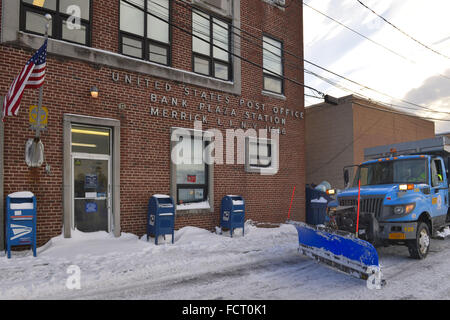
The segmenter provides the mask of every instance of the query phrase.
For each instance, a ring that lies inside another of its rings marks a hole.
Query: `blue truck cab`
[[[428,253],[431,239],[436,233],[450,224],[448,170],[450,158],[450,141],[445,137],[436,138],[365,149],[365,155],[366,161],[358,165],[344,168],[344,178],[346,185],[346,189],[338,193],[335,200],[328,205],[329,227],[354,233],[358,229],[357,236],[376,245],[406,245],[412,257],[419,259],[425,258]],[[350,179],[349,169],[354,166],[354,179]]]

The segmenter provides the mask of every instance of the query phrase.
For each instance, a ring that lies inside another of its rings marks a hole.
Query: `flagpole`
[[[37,121],[36,136],[35,136],[38,141],[40,137],[41,127],[41,113],[43,97],[43,83],[39,89],[39,96],[37,114]],[[48,34],[50,23],[52,17],[50,14],[46,14],[45,17],[47,21],[45,27],[45,41],[47,41],[49,36]]]

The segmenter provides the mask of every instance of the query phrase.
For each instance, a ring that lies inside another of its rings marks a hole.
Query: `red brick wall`
[[[145,233],[147,202],[152,193],[170,193],[170,126],[193,128],[193,122],[150,116],[150,93],[160,93],[156,90],[124,84],[123,78],[117,83],[111,80],[112,71],[119,72],[121,76],[129,73],[135,80],[138,75],[130,72],[114,70],[106,66],[97,67],[77,60],[57,57],[50,54],[48,60],[48,70],[44,91],[44,104],[50,111],[48,130],[42,136],[46,159],[52,170],[50,175],[46,174],[44,168],[31,169],[26,166],[24,159],[25,142],[34,134],[28,127],[28,107],[37,102],[38,92],[29,90],[24,93],[19,118],[8,117],[5,122],[5,195],[21,190],[29,190],[36,194],[38,202],[38,241],[40,245],[62,232],[63,152],[63,114],[67,113],[118,119],[121,123],[121,231],[141,235]],[[220,202],[225,194],[242,194],[246,201],[247,219],[264,222],[284,222],[287,217],[293,188],[297,187],[292,207],[292,217],[300,220],[304,219],[304,186],[305,178],[304,139],[305,129],[303,120],[286,117],[286,135],[280,135],[280,170],[276,176],[263,176],[253,173],[245,173],[243,165],[214,165],[214,213],[181,215],[177,216],[176,229],[188,225],[211,229],[219,224]],[[167,96],[188,100],[188,109],[183,111],[208,115],[208,123],[203,129],[216,128],[217,118],[232,119],[235,125],[222,127],[224,135],[227,128],[240,128],[236,123],[244,119],[244,112],[250,109],[239,106],[239,99],[258,101],[267,105],[304,111],[303,88],[290,82],[285,82],[286,101],[262,95],[262,70],[242,61],[242,96],[236,96],[204,88],[187,85],[190,89],[231,96],[229,108],[234,108],[239,116],[231,117],[197,110],[198,103],[202,101],[200,97],[185,96],[181,84],[169,81],[173,89]],[[241,0],[241,28],[259,37],[266,33],[283,40],[284,48],[301,58],[303,57],[301,5],[292,5],[285,12],[261,1]],[[94,1],[92,47],[118,52],[118,4],[105,4],[111,1]],[[6,93],[12,81],[32,54],[32,50],[0,45],[0,88],[0,93]],[[173,51],[173,67],[191,71],[191,36],[172,27]],[[241,45],[242,56],[262,66],[262,49],[243,39]],[[290,64],[296,64],[299,68],[285,67],[285,76],[303,83],[302,59],[286,57]],[[190,25],[190,12],[177,5],[174,23]],[[100,97],[96,101],[90,97],[89,88],[96,84],[100,90]],[[151,85],[156,79],[163,83],[168,81],[140,74],[141,78],[151,79]],[[273,115],[271,107],[266,109],[265,114]],[[126,103],[126,109],[119,109],[119,103]],[[166,109],[180,111],[180,107],[166,107]]]

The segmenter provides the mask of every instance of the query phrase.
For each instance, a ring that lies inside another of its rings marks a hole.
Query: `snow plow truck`
[[[328,203],[327,222],[325,227],[316,227],[296,223],[300,245],[299,250],[304,254],[351,274],[355,274],[364,279],[380,270],[376,246],[407,245],[411,258],[424,259],[428,254],[431,240],[440,231],[450,224],[448,170],[450,163],[450,139],[443,136],[431,139],[388,145],[365,149],[365,160],[362,164],[345,167],[343,171],[346,188],[336,194],[336,199]]]

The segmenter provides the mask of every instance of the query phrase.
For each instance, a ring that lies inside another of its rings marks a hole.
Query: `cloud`
[[[445,78],[439,75],[435,75],[426,79],[420,87],[411,90],[406,94],[404,99],[410,101],[431,107],[435,104],[436,106],[443,107],[447,108],[447,110],[439,108],[440,111],[450,111],[450,79]],[[445,73],[446,76],[450,76],[450,68]],[[447,103],[443,103],[442,101],[447,101]]]
[[[343,87],[368,96],[381,102],[390,103],[388,95],[398,98],[391,103],[404,104],[397,100],[401,98],[436,110],[450,112],[450,80],[437,74],[445,74],[450,77],[450,61],[428,50],[392,27],[354,0],[304,0],[311,6],[325,13],[395,52],[391,52],[361,37],[304,6],[305,58],[337,73],[386,94],[379,95],[369,90],[363,90],[359,87],[305,63],[306,68],[338,83],[340,88],[333,87],[330,83],[305,73],[305,83],[330,95],[341,96],[349,94]],[[447,28],[442,28],[442,21],[448,21],[447,15],[450,9],[450,0],[435,0],[432,4],[423,1],[363,0],[361,1],[410,35],[445,55],[450,56],[450,39]],[[428,112],[419,112],[419,116],[450,119],[450,115]],[[450,122],[438,121],[435,126],[437,131],[450,131]]]
[[[438,75],[427,78],[421,86],[411,90],[405,95],[404,100],[411,101],[416,103],[438,111],[450,112],[450,80],[439,75]],[[435,121],[436,125],[436,132],[450,132],[450,121]],[[447,119],[450,117],[439,113],[436,113],[431,117]],[[446,76],[450,76],[450,68],[445,73]]]

